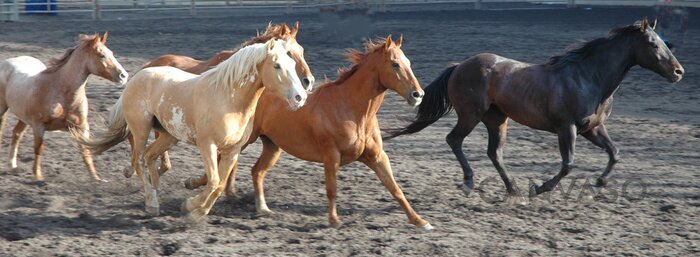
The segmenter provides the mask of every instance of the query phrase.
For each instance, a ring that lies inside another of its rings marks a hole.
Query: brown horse
[[[33,174],[35,179],[42,180],[41,159],[44,150],[43,137],[45,131],[64,130],[75,128],[81,135],[89,136],[89,126],[87,121],[88,105],[85,91],[88,75],[94,74],[111,81],[121,84],[127,82],[128,74],[117,61],[105,44],[109,33],[105,33],[101,38],[98,34],[92,36],[80,35],[76,46],[67,50],[60,58],[53,60],[48,68],[36,58],[24,56],[8,59],[0,63],[0,131],[5,114],[8,110],[17,116],[19,120],[13,131],[10,152],[10,168],[17,169],[17,154],[20,140],[27,126],[31,126],[33,130],[35,155]],[[80,149],[85,163],[90,173],[95,180],[100,180],[94,167],[90,151],[81,145]]]
[[[519,194],[509,178],[504,167],[502,154],[509,118],[529,127],[558,134],[562,165],[561,170],[555,177],[541,185],[530,188],[530,197],[552,190],[572,169],[576,136],[580,134],[597,146],[605,149],[609,156],[607,168],[597,180],[599,186],[606,185],[608,175],[618,161],[617,150],[607,133],[604,122],[611,112],[613,95],[631,67],[638,65],[653,71],[672,82],[681,81],[684,70],[667,46],[654,31],[655,23],[651,25],[645,20],[632,25],[614,29],[606,37],[593,40],[560,56],[552,57],[548,63],[536,65],[521,62],[490,54],[479,54],[447,69],[426,88],[426,98],[420,106],[413,122],[405,128],[391,132],[389,138],[418,132],[448,113],[454,107],[458,116],[458,123],[447,136],[447,142],[460,163],[464,174],[464,191],[468,194],[474,188],[473,172],[462,150],[462,144],[465,138],[479,122],[483,122],[489,134],[488,155],[505,184],[510,199],[517,199]]]
[[[170,66],[195,74],[200,74],[214,67],[223,61],[227,59],[241,48],[247,46],[257,43],[264,43],[271,39],[281,39],[287,41],[286,45],[290,47],[289,54],[296,63],[295,69],[299,78],[301,78],[303,87],[308,91],[312,90],[315,79],[310,70],[304,56],[304,48],[300,45],[296,39],[299,29],[299,23],[296,22],[294,28],[290,29],[286,24],[275,25],[269,24],[264,33],[258,35],[243,43],[237,48],[233,50],[226,50],[219,52],[207,61],[200,61],[187,56],[173,55],[164,55],[152,61],[145,64],[142,68],[162,66]],[[171,168],[171,164],[167,150],[161,157],[161,163],[159,171],[161,175]],[[127,177],[131,177],[134,174],[135,170],[126,167],[123,174]],[[133,145],[130,136],[129,141],[132,146]],[[153,133],[158,137],[158,131]]]
[[[261,213],[271,212],[265,203],[263,183],[264,177],[277,161],[282,150],[304,160],[323,163],[325,172],[326,191],[328,199],[328,216],[330,225],[336,227],[341,223],[336,210],[336,178],[340,166],[359,160],[373,170],[387,189],[404,210],[410,222],[420,228],[431,229],[431,225],[414,211],[394,179],[389,159],[384,150],[376,113],[380,107],[387,89],[393,90],[405,98],[411,107],[420,104],[423,92],[410,67],[410,63],[401,49],[402,37],[395,43],[389,37],[376,43],[366,42],[365,52],[352,51],[348,53],[348,58],[354,65],[349,69],[342,72],[337,80],[320,87],[310,95],[306,105],[297,111],[288,111],[283,100],[270,93],[264,93],[259,102],[254,120],[253,132],[247,144],[252,144],[259,136],[263,143],[262,153],[252,170],[256,197],[256,210]],[[205,175],[197,179],[190,179],[187,183],[189,189],[207,184]],[[235,168],[229,178],[228,194],[234,192]]]
[[[290,52],[293,59],[297,62],[296,70],[306,90],[311,91],[315,80],[310,70],[303,57],[304,49],[296,42],[296,36],[299,30],[299,23],[296,22],[294,28],[290,29],[286,24],[276,25],[269,24],[264,33],[257,36],[245,42],[235,49],[229,50],[224,50],[217,53],[206,61],[202,61],[186,56],[170,54],[160,56],[156,59],[145,64],[142,68],[162,66],[168,66],[175,67],[194,74],[200,74],[208,70],[229,58],[232,55],[240,48],[256,43],[264,43],[271,39],[281,39],[286,41],[295,46]]]

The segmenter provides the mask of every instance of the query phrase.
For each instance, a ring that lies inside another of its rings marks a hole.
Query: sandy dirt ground
[[[3,158],[0,171],[0,256],[125,256],[184,255],[205,256],[254,255],[346,256],[350,255],[419,256],[528,256],[557,255],[692,256],[700,253],[700,174],[698,170],[700,142],[699,78],[700,29],[692,27],[676,55],[688,74],[680,83],[672,85],[653,72],[634,67],[616,94],[613,115],[606,124],[621,151],[621,160],[611,177],[616,181],[604,189],[586,187],[604,170],[608,156],[581,137],[578,143],[575,168],[555,192],[532,199],[524,206],[510,206],[503,201],[504,187],[486,154],[487,138],[482,124],[465,141],[464,149],[475,170],[479,190],[467,197],[458,189],[463,173],[443,139],[457,119],[453,113],[417,135],[401,137],[385,143],[398,182],[416,211],[435,226],[435,231],[421,231],[408,224],[403,212],[370,170],[359,163],[342,167],[339,178],[338,208],[343,224],[339,229],[328,228],[322,165],[306,162],[284,154],[266,181],[268,206],[277,214],[260,217],[255,214],[249,170],[260,152],[259,142],[247,149],[240,159],[237,199],[220,199],[203,225],[185,228],[179,204],[196,193],[183,188],[184,179],[202,174],[202,161],[193,147],[180,143],[172,149],[173,168],[160,182],[161,217],[150,217],[144,214],[141,182],[135,178],[125,179],[121,171],[128,163],[128,145],[122,144],[94,159],[101,176],[110,182],[92,183],[73,141],[66,132],[47,133],[44,163],[45,182],[34,182],[30,171],[33,159],[31,132],[21,142],[19,171],[11,171]],[[270,22],[301,22],[299,41],[306,49],[306,58],[319,82],[325,75],[333,80],[337,68],[348,65],[342,56],[344,49],[359,47],[363,36],[405,35],[404,49],[420,82],[425,86],[450,62],[458,61],[483,51],[540,64],[572,43],[603,36],[613,27],[630,23],[648,13],[642,9],[579,9],[575,10],[397,12],[350,18],[312,14],[296,15],[208,16],[178,18],[175,14],[159,13],[140,20],[133,15],[112,14],[107,22],[77,21],[64,17],[31,18],[32,22],[0,23],[0,59],[29,54],[45,61],[71,47],[77,34],[110,30],[109,46],[132,75],[145,61],[165,53],[178,53],[204,59],[218,50],[234,47]],[[510,172],[524,192],[529,180],[540,183],[558,173],[560,162],[555,136],[512,123],[504,156]],[[90,106],[90,122],[93,130],[104,130],[103,119],[123,88],[91,76],[87,90]],[[395,92],[389,92],[379,114],[382,127],[402,126],[401,117],[410,117],[413,111]],[[0,153],[6,159],[10,131],[16,120],[10,114]]]

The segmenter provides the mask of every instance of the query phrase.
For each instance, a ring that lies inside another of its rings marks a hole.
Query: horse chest
[[[46,130],[62,130],[67,128],[71,124],[83,124],[82,115],[79,110],[71,109],[67,109],[65,105],[58,103],[50,105],[46,111],[42,112],[42,116],[40,119],[44,125]]]

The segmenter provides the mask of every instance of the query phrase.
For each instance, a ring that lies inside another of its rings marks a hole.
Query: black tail
[[[419,107],[415,117],[408,126],[398,129],[392,129],[388,130],[388,136],[384,137],[385,141],[395,137],[407,134],[412,134],[420,131],[432,124],[451,111],[453,108],[448,98],[448,81],[458,64],[454,64],[443,71],[443,73],[432,82],[424,89],[425,95]]]

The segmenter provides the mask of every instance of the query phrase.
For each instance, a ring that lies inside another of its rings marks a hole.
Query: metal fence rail
[[[198,10],[229,8],[243,9],[248,8],[286,8],[290,10],[294,8],[317,8],[347,6],[357,6],[370,7],[379,10],[386,10],[386,5],[449,3],[473,3],[475,8],[479,8],[481,4],[488,3],[525,2],[541,4],[566,5],[570,6],[581,5],[613,5],[636,6],[653,6],[658,0],[0,0],[0,20],[18,20],[21,14],[47,14],[52,15],[68,13],[92,13],[93,19],[100,19],[103,12],[129,12],[153,10],[189,10],[190,15],[196,15]],[[700,7],[700,0],[675,0],[670,4],[675,6]]]

